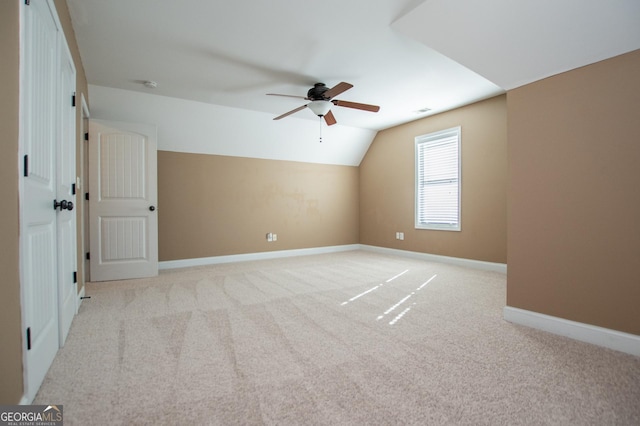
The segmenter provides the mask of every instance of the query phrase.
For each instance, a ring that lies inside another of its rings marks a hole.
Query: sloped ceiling
[[[267,92],[303,96],[316,81],[332,86],[344,80],[355,86],[335,98],[381,106],[380,112],[374,113],[338,107],[332,108],[339,125],[333,126],[331,136],[337,144],[355,134],[350,128],[368,129],[373,132],[500,94],[507,89],[632,50],[640,48],[640,2],[636,0],[537,0],[480,2],[476,0],[380,0],[326,0],[317,4],[298,0],[239,0],[229,1],[193,0],[67,0],[87,77],[90,85],[164,96],[224,107],[252,111],[246,117],[246,126],[279,126],[278,131],[301,131],[295,120],[313,121],[317,130],[318,119],[308,108],[276,122],[271,119],[308,102],[302,99],[268,96]],[[100,108],[100,97],[90,97],[91,107]],[[141,84],[148,79],[159,84],[154,90]],[[277,145],[276,141],[262,140],[250,143]],[[301,149],[298,161],[310,159]],[[243,152],[251,152],[251,145],[243,147]]]
[[[502,88],[507,90],[563,72],[635,50],[640,48],[640,1],[634,0],[528,0],[523,1],[503,0],[492,0],[488,2],[468,0],[431,0],[423,3],[410,13],[402,17],[391,25],[394,29],[427,45],[486,78]]]

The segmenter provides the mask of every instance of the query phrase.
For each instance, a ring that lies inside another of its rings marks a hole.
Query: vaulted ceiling
[[[302,98],[266,96],[271,93],[305,96],[316,81],[331,87],[344,80],[355,86],[335,98],[381,106],[378,114],[335,106],[332,111],[340,126],[380,130],[500,94],[509,89],[568,70],[640,48],[640,2],[636,0],[496,0],[488,1],[466,0],[326,0],[319,2],[295,0],[180,0],[67,0],[88,81],[93,85],[149,93],[264,113],[274,117],[308,103]],[[269,124],[286,126],[289,120],[318,120],[308,108]],[[147,80],[158,82],[155,89],[146,88],[142,83]]]

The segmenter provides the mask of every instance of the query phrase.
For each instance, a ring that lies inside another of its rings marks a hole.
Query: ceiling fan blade
[[[379,106],[367,104],[358,103],[354,102],[338,100],[331,101],[334,105],[344,107],[351,108],[368,111],[373,112],[378,112],[380,108]]]
[[[307,105],[302,105],[302,106],[285,113],[279,116],[274,118],[273,120],[278,120],[284,118],[301,110],[307,107]]]
[[[278,94],[270,93],[265,94],[268,95],[273,96],[290,97],[295,98],[308,100],[308,98],[303,96],[294,95]]]
[[[326,99],[330,99],[340,94],[353,87],[353,85],[345,82],[340,82],[342,83],[339,83],[335,86],[327,90],[323,95]]]
[[[327,125],[330,126],[336,124],[336,120],[333,114],[332,115],[332,111],[329,111],[328,113],[324,115],[324,118]]]

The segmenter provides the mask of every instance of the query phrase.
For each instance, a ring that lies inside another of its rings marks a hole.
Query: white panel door
[[[76,234],[77,210],[75,206],[76,200],[75,192],[76,166],[75,146],[76,142],[76,118],[75,103],[76,72],[72,57],[65,43],[60,43],[60,67],[58,104],[59,118],[59,138],[57,142],[57,194],[56,198],[62,205],[58,208],[57,219],[57,231],[58,249],[57,254],[58,266],[59,336],[60,346],[63,346],[76,310],[77,282],[76,253],[77,245]],[[65,209],[63,201],[68,201]]]
[[[24,9],[25,31],[23,54],[24,59],[23,110],[23,135],[22,144],[24,156],[21,210],[21,259],[23,302],[23,319],[25,327],[26,394],[29,400],[34,397],[57,352],[59,345],[58,312],[56,214],[53,205],[57,190],[56,185],[57,91],[58,37],[54,18],[47,1],[35,1]]]
[[[156,127],[148,125],[90,120],[89,131],[89,162],[90,260],[91,281],[102,281],[147,277],[158,275],[157,196],[157,150]]]

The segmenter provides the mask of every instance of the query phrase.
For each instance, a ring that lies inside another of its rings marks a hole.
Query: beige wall
[[[360,242],[363,244],[492,262],[506,263],[506,183],[507,170],[506,107],[505,96],[499,96],[478,103],[392,128],[379,132],[360,166]],[[462,183],[461,232],[414,229],[415,165],[415,136],[461,125],[462,137]],[[404,232],[405,241],[395,240],[395,232]]]
[[[640,248],[640,50],[634,52],[536,82],[511,91],[507,95],[508,104],[509,168],[508,283],[507,302],[509,306],[640,335],[640,280],[638,273]]]
[[[162,261],[270,251],[350,244],[358,244],[358,167],[317,164],[158,151],[158,187],[159,257]],[[267,243],[265,235],[268,231],[278,234],[278,242]]]
[[[19,203],[18,187],[19,177],[18,161],[19,115],[19,15],[23,2],[15,1],[0,1],[0,80],[0,127],[2,131],[2,149],[0,157],[0,180],[3,184],[0,188],[0,198],[6,202],[0,223],[0,333],[0,404],[16,404],[23,394],[22,347],[19,265]],[[87,85],[65,0],[55,0],[57,11],[75,63],[77,74],[77,95],[83,92],[88,99]],[[77,121],[81,115],[77,108]],[[82,137],[78,134],[78,147]]]
[[[19,1],[0,1],[0,68],[0,128],[2,132],[0,163],[0,198],[6,203],[2,211],[0,225],[0,404],[13,404],[18,402],[22,396],[23,385],[22,374],[22,354],[20,299],[19,262],[18,250],[19,244],[18,174],[19,86]]]

